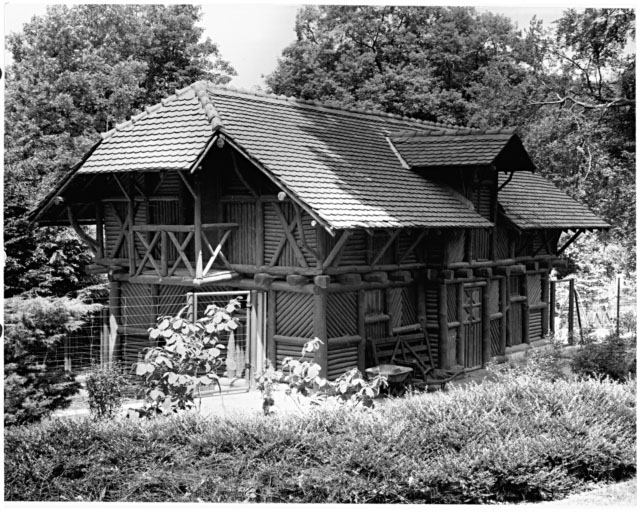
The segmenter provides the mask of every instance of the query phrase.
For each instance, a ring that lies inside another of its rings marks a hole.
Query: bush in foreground
[[[4,343],[4,396],[5,400],[4,417],[5,426],[38,421],[56,409],[67,407],[71,402],[70,397],[77,393],[80,387],[74,380],[72,376],[59,369],[49,367],[46,360],[52,352],[63,343],[67,335],[83,327],[86,316],[102,307],[97,305],[88,305],[76,299],[35,297],[31,298],[14,297],[7,300],[5,304],[6,329]]]
[[[552,500],[582,488],[588,482],[623,479],[635,473],[635,381],[625,384],[593,381],[545,383],[522,374],[498,382],[395,400],[374,410],[320,409],[301,415],[261,416],[256,410],[252,416],[206,419],[190,413],[146,421],[125,419],[104,421],[58,419],[37,425],[7,429],[5,436],[5,499],[10,500],[55,500],[259,502],[476,503]]]
[[[601,343],[597,344],[591,343],[582,347],[573,359],[572,369],[575,374],[582,376],[600,378],[608,378],[616,381],[623,382],[635,375],[636,368],[635,347],[635,338],[624,339],[616,335],[610,335]]]

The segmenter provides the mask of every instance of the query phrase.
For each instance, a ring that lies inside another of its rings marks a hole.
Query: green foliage
[[[8,34],[7,45],[13,60],[6,73],[4,208],[6,251],[6,283],[8,296],[32,289],[39,294],[63,295],[70,289],[76,289],[95,283],[95,279],[85,274],[83,267],[90,258],[78,240],[54,228],[33,229],[26,221],[26,212],[97,142],[99,133],[109,130],[147,104],[157,102],[177,89],[203,78],[219,83],[226,83],[236,72],[221,58],[218,47],[209,40],[201,41],[203,28],[196,25],[201,19],[201,8],[188,5],[87,5],[49,7],[45,15],[33,17],[18,33]]]
[[[260,415],[205,418],[193,414],[159,417],[147,422],[120,419],[101,422],[67,419],[5,431],[5,496],[7,500],[41,500],[160,501],[338,503],[435,503],[440,504],[495,503],[559,499],[591,483],[619,480],[635,474],[635,385],[589,380],[547,382],[519,374],[503,381],[392,400],[373,411],[346,408],[310,409],[306,414],[271,416]]]
[[[68,334],[81,328],[87,315],[102,306],[88,305],[76,299],[60,298],[51,300],[43,298],[26,299],[15,297],[5,301],[5,315],[6,327],[4,341],[4,370],[5,426],[38,421],[56,409],[66,407],[70,404],[70,397],[78,391],[80,386],[72,377],[57,369],[47,367],[47,357],[50,352],[61,345]]]
[[[537,349],[531,350],[522,362],[508,361],[502,364],[490,363],[487,368],[492,378],[506,382],[513,378],[524,377],[528,377],[547,382],[553,382],[568,378],[564,370],[566,363],[563,357],[562,344],[558,341],[550,338],[548,346]]]
[[[158,341],[158,346],[147,349],[143,362],[136,364],[136,374],[144,378],[147,401],[144,415],[163,414],[192,408],[196,406],[195,400],[198,395],[200,404],[200,390],[202,386],[219,385],[218,374],[223,364],[228,370],[235,362],[222,356],[226,347],[221,337],[238,328],[238,321],[233,318],[234,311],[239,308],[239,301],[233,298],[224,309],[213,304],[207,307],[203,317],[193,323],[183,317],[186,307],[178,315],[160,317],[155,328],[149,329],[151,341]]]
[[[86,387],[88,394],[88,399],[89,409],[91,413],[95,418],[100,419],[111,418],[115,416],[122,404],[122,392],[127,383],[121,368],[118,364],[104,367],[100,365],[94,365],[89,371],[86,378]]]
[[[318,337],[306,342],[303,347],[301,359],[295,359],[291,357],[284,358],[279,371],[273,368],[270,361],[266,361],[264,372],[256,377],[257,389],[261,391],[263,396],[263,410],[265,415],[269,415],[271,407],[275,404],[273,394],[279,383],[284,384],[286,394],[291,395],[299,406],[298,396],[311,397],[310,404],[317,405],[322,403],[329,397],[336,397],[338,401],[350,404],[354,406],[360,404],[371,409],[374,405],[372,400],[379,395],[382,388],[387,385],[387,378],[380,374],[368,382],[358,369],[354,368],[345,372],[332,382],[320,377],[321,366],[313,362],[305,355],[315,352],[323,342]]]
[[[572,369],[575,374],[582,376],[598,378],[608,378],[616,381],[623,382],[635,376],[636,368],[636,350],[635,339],[626,339],[615,335],[611,335],[601,343],[592,343],[583,346],[573,359]]]

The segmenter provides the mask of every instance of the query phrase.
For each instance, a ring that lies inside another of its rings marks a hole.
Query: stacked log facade
[[[112,284],[111,327],[116,326],[119,339],[109,341],[111,353],[127,362],[133,362],[148,342],[146,331],[160,315],[176,313],[175,304],[189,292],[213,289],[246,289],[260,294],[265,303],[265,355],[278,366],[286,356],[300,357],[303,344],[315,335],[325,343],[313,356],[329,379],[352,367],[365,368],[372,364],[368,351],[369,341],[419,329],[426,330],[436,365],[444,369],[459,365],[469,368],[482,367],[490,359],[541,341],[547,336],[549,322],[548,275],[557,253],[558,230],[520,232],[497,209],[498,176],[495,171],[478,169],[467,173],[450,173],[449,183],[496,226],[490,230],[462,229],[354,229],[329,232],[303,205],[293,199],[229,146],[213,149],[194,175],[181,175],[173,170],[147,176],[142,173],[112,178],[112,197],[101,201],[98,208],[103,257],[95,261],[108,271]],[[221,283],[210,281],[221,270],[230,273]],[[162,226],[148,231],[142,226]]]

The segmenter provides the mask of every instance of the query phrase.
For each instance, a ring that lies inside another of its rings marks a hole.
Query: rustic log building
[[[489,359],[542,342],[550,327],[549,272],[564,250],[582,231],[610,227],[537,173],[516,132],[508,130],[478,131],[380,113],[349,110],[284,97],[240,92],[198,81],[107,133],[40,204],[30,217],[43,225],[71,225],[95,253],[94,272],[107,272],[111,284],[109,332],[103,358],[132,360],[148,342],[147,330],[161,314],[174,314],[174,301],[185,303],[188,292],[207,290],[249,290],[252,305],[250,337],[253,366],[267,356],[273,361],[299,354],[302,344],[314,335],[325,341],[315,358],[330,379],[352,366],[368,367],[367,341],[425,329],[436,366],[445,369],[459,364],[468,369],[482,367]],[[83,230],[86,225],[97,226],[94,238]],[[127,312],[127,304],[135,304],[135,314]],[[570,236],[560,245],[564,232]]]

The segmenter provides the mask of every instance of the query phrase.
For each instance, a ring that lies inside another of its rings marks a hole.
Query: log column
[[[193,195],[194,201],[194,213],[193,217],[194,231],[194,246],[195,268],[195,279],[203,279],[203,265],[202,242],[202,223],[201,200],[201,179],[199,174],[196,174],[194,178],[194,191]]]
[[[319,346],[317,351],[314,355],[314,362],[321,366],[320,377],[327,378],[328,350],[327,323],[327,290],[314,286],[314,312],[313,335],[318,338],[324,343]]]
[[[439,310],[438,316],[439,324],[439,362],[440,368],[445,369],[450,368],[449,353],[448,326],[447,290],[447,286],[445,283],[441,283],[439,287],[439,300],[438,304]]]
[[[491,356],[491,347],[490,312],[489,308],[490,304],[490,290],[491,280],[487,278],[487,284],[482,288],[484,288],[482,300],[482,366],[485,367]]]
[[[103,204],[99,201],[95,203],[96,209],[96,240],[97,244],[96,259],[103,259],[105,254],[104,252],[103,225]]]

